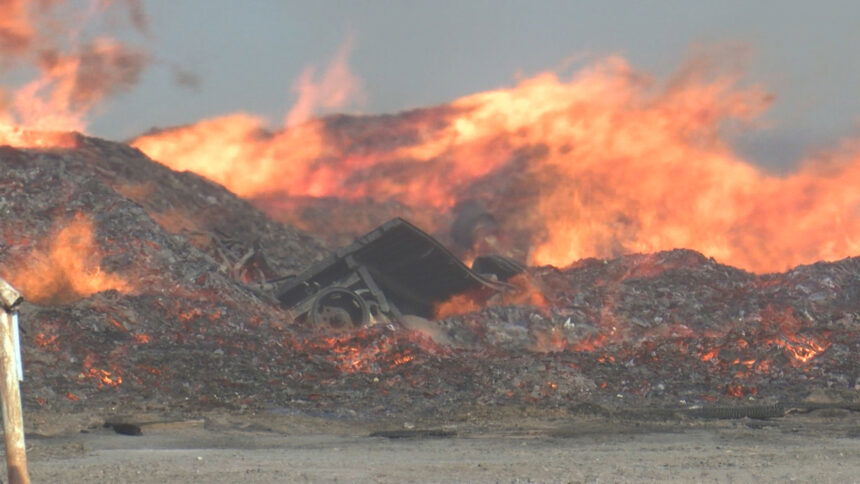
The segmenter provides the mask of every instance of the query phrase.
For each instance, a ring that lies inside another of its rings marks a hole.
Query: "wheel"
[[[336,329],[346,329],[363,326],[369,322],[369,309],[363,299],[354,292],[345,288],[333,287],[321,291],[314,300],[310,310],[310,321],[316,326],[326,326]]]

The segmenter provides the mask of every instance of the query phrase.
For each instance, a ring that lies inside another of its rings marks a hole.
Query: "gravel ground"
[[[133,483],[202,482],[210,483],[327,482],[666,482],[860,482],[860,414],[848,412],[832,412],[815,415],[797,415],[773,420],[691,421],[656,422],[582,417],[448,423],[426,427],[455,434],[446,438],[403,438],[369,437],[374,430],[398,428],[420,430],[423,424],[388,422],[384,425],[277,416],[233,417],[214,416],[171,424],[143,425],[143,436],[120,436],[109,429],[95,428],[86,431],[28,438],[32,482],[99,483]]]

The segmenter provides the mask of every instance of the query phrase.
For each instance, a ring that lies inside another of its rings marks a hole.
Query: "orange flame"
[[[262,194],[269,190],[284,189],[302,195],[325,195],[325,191],[318,188],[327,186],[337,175],[333,173],[315,172],[310,168],[313,162],[324,153],[322,128],[318,122],[312,122],[273,135],[266,133],[262,119],[243,114],[235,114],[205,121],[189,126],[141,137],[134,141],[133,145],[154,159],[167,164],[175,170],[195,172],[226,186],[239,195],[248,197]]]
[[[513,276],[506,282],[513,287],[502,294],[501,301],[488,300],[487,294],[481,291],[477,291],[473,293],[456,294],[435,306],[434,311],[435,318],[439,319],[476,312],[482,309],[489,303],[500,303],[504,305],[528,305],[543,308],[548,306],[547,300],[542,291],[537,285],[534,279],[523,273]]]
[[[0,66],[0,72],[23,66],[35,67],[39,74],[37,78],[11,90],[0,90],[0,143],[21,147],[67,147],[73,138],[48,131],[84,131],[86,115],[107,96],[126,90],[135,83],[148,57],[139,50],[127,47],[110,38],[104,37],[84,42],[79,41],[81,26],[97,14],[104,13],[113,2],[91,1],[90,7],[80,12],[75,9],[80,5],[63,5],[62,1],[46,0],[31,2],[20,0],[11,0],[0,3],[0,54],[6,54]],[[133,24],[143,29],[143,15],[139,5],[133,1],[126,1]]]
[[[105,290],[116,290],[122,292],[131,292],[134,286],[118,275],[103,272],[99,266],[101,257],[93,235],[94,230],[92,221],[84,215],[78,214],[66,225],[49,236],[48,248],[44,250],[36,249],[19,259],[5,276],[28,300],[42,304],[67,303]]]
[[[783,177],[767,174],[733,152],[725,136],[732,123],[749,122],[767,107],[772,97],[757,87],[739,88],[736,74],[723,74],[697,58],[664,85],[631,68],[624,60],[613,56],[565,79],[554,73],[541,73],[510,88],[469,95],[442,107],[401,115],[398,121],[373,119],[363,128],[332,127],[318,120],[274,134],[263,133],[261,121],[246,115],[235,115],[142,137],[133,143],[152,157],[172,167],[197,171],[247,198],[268,195],[395,200],[417,210],[445,211],[463,197],[474,196],[473,184],[496,175],[523,179],[510,193],[478,192],[501,219],[502,230],[527,232],[529,263],[563,266],[589,256],[605,258],[628,252],[650,252],[681,247],[697,250],[726,263],[760,272],[773,271],[817,260],[839,258],[860,253],[860,218],[854,216],[860,201],[860,191],[853,188],[860,179],[860,150],[848,147],[841,153],[809,161],[798,173]],[[283,204],[257,201],[276,217]]]
[[[348,64],[348,57],[353,45],[352,37],[348,37],[346,41],[341,45],[319,82],[314,81],[316,69],[313,65],[304,70],[292,88],[300,97],[285,118],[285,123],[287,127],[298,125],[307,121],[322,108],[329,110],[344,107],[347,103],[356,98],[361,98],[361,82],[350,70]]]
[[[442,319],[452,316],[466,314],[479,311],[484,307],[484,304],[471,294],[457,294],[452,296],[447,300],[437,305],[434,311],[436,319]]]
[[[514,286],[514,290],[508,292],[503,295],[503,305],[529,305],[544,308],[549,305],[543,291],[537,284],[535,280],[527,274],[523,273],[511,277],[507,282]]]
[[[321,108],[327,109],[340,108],[361,94],[360,80],[348,69],[347,58],[353,43],[349,38],[340,48],[318,83],[314,81],[315,67],[308,67],[293,87],[300,97],[283,122],[290,128],[273,134],[265,130],[265,122],[260,118],[240,113],[210,119],[192,125],[139,137],[132,144],[154,159],[167,164],[173,169],[193,171],[226,186],[240,196],[253,197],[268,193],[285,191],[293,195],[318,197],[331,195],[331,188],[343,175],[343,165],[326,166],[319,163],[320,157],[336,155],[329,152],[324,139],[325,133],[321,122],[309,120]]]
[[[823,334],[818,337],[806,336],[797,333],[802,327],[801,322],[795,317],[793,309],[789,307],[782,310],[769,306],[761,310],[761,317],[764,324],[775,325],[778,331],[778,335],[768,339],[766,343],[775,345],[783,349],[786,355],[790,357],[794,363],[799,364],[805,363],[824,352],[831,346],[831,342],[827,340],[828,334]]]

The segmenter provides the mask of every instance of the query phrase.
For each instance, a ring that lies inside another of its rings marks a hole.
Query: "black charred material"
[[[140,426],[134,424],[128,423],[109,423],[111,422],[103,424],[105,428],[111,428],[118,434],[130,436],[142,436],[142,430]]]
[[[475,200],[468,200],[458,204],[454,209],[455,219],[451,227],[451,236],[454,242],[461,247],[467,249],[473,249],[482,233],[492,233],[498,229],[498,224],[494,216],[486,210],[482,204]]]
[[[394,218],[295,277],[282,281],[277,297],[300,320],[309,320],[312,324],[349,325],[360,326],[370,321],[382,318],[395,319],[406,313],[431,319],[436,305],[456,294],[482,290],[493,291],[504,290],[506,286],[496,281],[507,277],[487,277],[468,268],[447,249],[429,235],[401,218]],[[507,276],[523,269],[512,262],[496,261],[492,266]]]
[[[382,437],[390,439],[417,439],[440,438],[451,438],[457,436],[456,432],[436,429],[406,429],[402,430],[378,431],[371,433],[368,437]]]

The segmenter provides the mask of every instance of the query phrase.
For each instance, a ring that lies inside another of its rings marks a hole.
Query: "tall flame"
[[[341,45],[319,81],[315,82],[316,67],[312,66],[307,67],[300,76],[293,86],[293,90],[298,94],[298,99],[285,118],[285,125],[289,127],[301,124],[309,120],[322,109],[332,110],[342,108],[352,101],[361,99],[361,80],[351,72],[348,63],[348,57],[353,45],[352,37],[348,37]]]
[[[5,277],[24,294],[26,299],[41,304],[53,304],[70,302],[101,291],[112,290],[127,292],[133,291],[133,285],[118,275],[105,272],[100,267],[101,255],[94,238],[94,229],[92,221],[84,215],[78,214],[67,224],[50,235],[45,248],[34,250],[30,253],[18,258],[18,262],[6,268]]]
[[[320,119],[272,134],[264,132],[261,120],[245,115],[234,115],[141,137],[133,144],[170,167],[194,170],[219,182],[242,196],[256,198],[261,206],[278,218],[276,196],[395,200],[413,208],[443,212],[465,198],[482,198],[501,220],[502,230],[526,232],[529,263],[565,266],[586,256],[608,257],[630,252],[649,252],[680,247],[695,249],[724,262],[758,272],[774,271],[822,259],[834,259],[860,253],[860,192],[853,188],[860,180],[860,154],[850,145],[833,154],[808,161],[797,173],[782,177],[766,173],[732,151],[725,134],[738,123],[750,122],[770,104],[771,96],[758,87],[739,87],[736,74],[726,74],[697,58],[667,83],[660,83],[631,68],[622,58],[612,57],[581,70],[567,80],[548,72],[523,80],[514,87],[475,94],[441,107],[403,115],[400,122],[368,119],[394,129],[392,133],[370,127],[349,131]],[[492,185],[493,177],[505,177],[504,183]],[[503,189],[480,189],[486,183]]]
[[[114,2],[95,0],[89,2],[89,7],[81,9],[80,2],[48,0],[29,1],[19,0],[0,1],[0,52],[4,57],[0,67],[0,74],[14,74],[13,78],[30,75],[34,68],[38,76],[20,86],[0,90],[0,143],[21,147],[62,145],[71,138],[46,134],[42,137],[32,132],[69,131],[83,131],[86,126],[86,116],[106,97],[125,90],[134,84],[147,61],[147,56],[140,50],[123,45],[108,37],[101,37],[86,41],[80,40],[80,26],[95,16],[103,14]],[[124,3],[128,8],[132,23],[141,30],[146,26],[141,6],[135,1],[129,0]]]
[[[310,118],[321,109],[342,108],[348,103],[361,97],[361,82],[349,69],[347,59],[353,42],[349,37],[341,46],[319,80],[315,79],[316,67],[307,67],[293,86],[299,98],[283,121],[288,128],[275,133],[268,132],[262,119],[242,113],[223,116],[175,129],[138,138],[133,144],[154,159],[162,160],[176,170],[190,170],[207,177],[228,187],[238,195],[251,197],[273,191],[287,191],[296,195],[323,196],[331,195],[332,187],[343,174],[343,167],[340,163],[327,167],[319,165],[318,160],[325,156],[338,157],[339,153],[329,152],[324,139],[324,126],[318,121]]]

